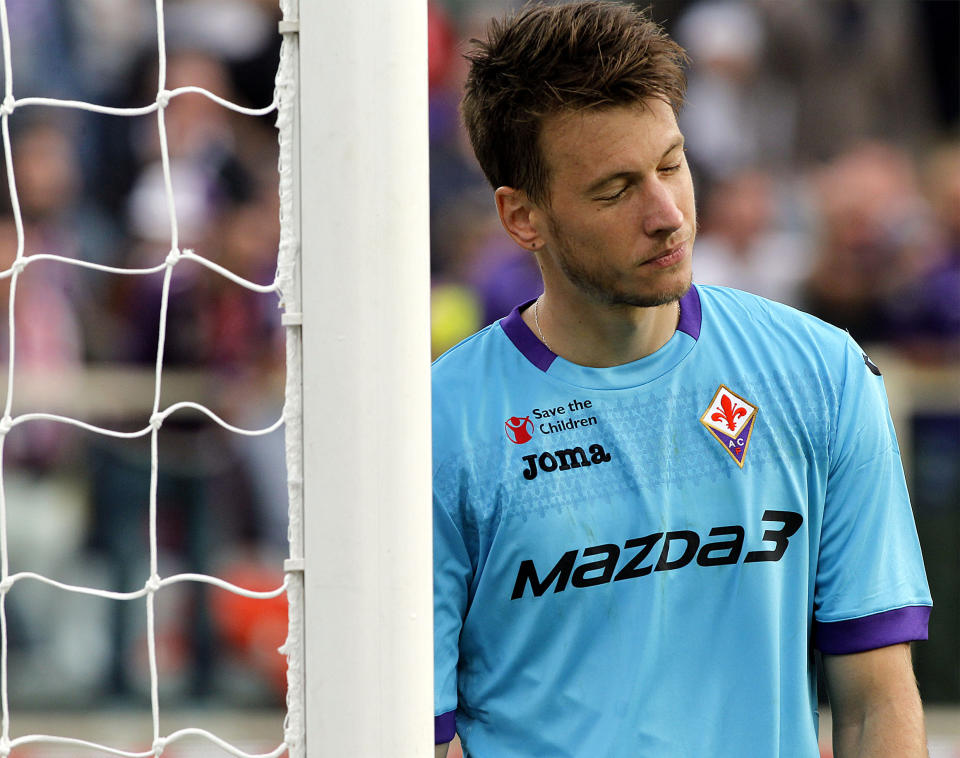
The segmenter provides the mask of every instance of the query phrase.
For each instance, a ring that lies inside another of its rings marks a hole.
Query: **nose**
[[[680,229],[684,220],[684,215],[679,205],[672,187],[662,181],[655,181],[648,186],[644,204],[643,230],[649,236],[666,236]]]

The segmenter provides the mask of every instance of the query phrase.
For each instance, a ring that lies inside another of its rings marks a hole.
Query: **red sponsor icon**
[[[532,437],[534,427],[529,417],[511,417],[505,423],[505,432],[510,441],[516,444],[522,444],[528,442]]]

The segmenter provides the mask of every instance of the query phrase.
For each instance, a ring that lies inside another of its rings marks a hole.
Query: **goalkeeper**
[[[739,758],[818,757],[815,649],[822,651],[833,717],[836,758],[926,755],[922,710],[911,666],[909,641],[926,638],[930,598],[880,371],[845,333],[800,312],[749,294],[691,282],[696,225],[693,186],[676,117],[684,96],[684,52],[643,14],[611,1],[531,6],[494,24],[472,53],[462,112],[478,159],[491,184],[502,224],[514,241],[535,256],[543,276],[544,294],[446,352],[434,365],[435,714],[438,757],[457,732],[470,758]]]

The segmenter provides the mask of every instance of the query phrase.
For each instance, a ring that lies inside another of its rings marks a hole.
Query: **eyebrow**
[[[585,191],[587,194],[591,194],[599,190],[606,185],[618,179],[632,176],[637,172],[626,170],[617,172],[605,176],[592,183]],[[663,153],[660,158],[661,161],[668,155],[684,145],[684,139],[683,135],[679,135]]]

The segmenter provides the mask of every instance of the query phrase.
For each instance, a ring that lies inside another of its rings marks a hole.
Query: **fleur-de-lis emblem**
[[[711,420],[717,422],[725,422],[730,430],[736,430],[736,420],[747,415],[747,409],[732,402],[728,395],[722,395],[720,402],[722,412],[717,412],[711,415]]]
[[[752,435],[758,411],[757,407],[732,391],[724,385],[720,385],[700,420],[710,433],[724,448],[740,468],[743,468],[744,460]]]

